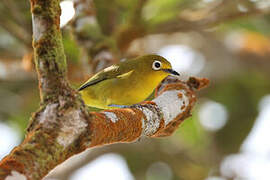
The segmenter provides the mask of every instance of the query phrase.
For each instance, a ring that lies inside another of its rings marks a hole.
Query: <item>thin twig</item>
[[[245,12],[238,12],[221,17],[214,15],[205,18],[197,21],[192,21],[181,18],[175,19],[169,22],[163,23],[158,25],[154,28],[150,28],[153,30],[147,33],[151,34],[172,33],[177,32],[181,32],[194,30],[194,31],[198,30],[202,30],[212,28],[218,25],[235,20],[241,18],[245,18],[251,16],[255,16],[264,15],[269,13],[269,11],[256,9],[251,11]]]

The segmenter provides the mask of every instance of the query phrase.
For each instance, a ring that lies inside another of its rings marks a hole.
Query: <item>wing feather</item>
[[[111,66],[107,68],[106,68],[93,76],[81,86],[78,90],[79,91],[80,91],[88,87],[96,84],[106,80],[109,79],[116,78],[119,74],[120,76],[119,66],[117,65],[113,65]]]
[[[81,86],[78,90],[80,91],[90,86],[92,86],[106,80],[117,78],[121,79],[122,78],[126,78],[130,76],[135,71],[134,68],[134,59],[130,59],[132,60],[129,60],[110,66],[99,72],[93,76]]]

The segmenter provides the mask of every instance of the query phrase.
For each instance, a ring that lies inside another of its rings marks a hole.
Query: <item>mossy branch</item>
[[[67,102],[50,103],[45,107],[35,113],[34,118],[38,124],[27,134],[23,143],[17,147],[7,156],[0,162],[0,179],[20,177],[26,179],[40,179],[46,175],[50,170],[71,156],[83,151],[88,148],[108,144],[123,142],[133,142],[142,136],[155,137],[162,137],[171,135],[186,118],[189,117],[196,100],[195,94],[195,90],[208,85],[208,80],[202,79],[191,78],[186,82],[171,78],[167,78],[158,89],[156,98],[152,101],[142,103],[131,108],[108,110],[100,112],[86,112],[83,105],[67,107]]]
[[[59,3],[59,0],[50,0],[46,1],[42,0],[31,0],[31,6],[33,26],[33,43],[35,58],[36,69],[39,77],[40,92],[41,96],[41,101],[45,102],[52,99],[56,99],[60,94],[66,94],[63,92],[68,86],[66,76],[66,58],[64,52],[62,41],[62,37],[59,25],[60,21],[60,17],[61,11]]]

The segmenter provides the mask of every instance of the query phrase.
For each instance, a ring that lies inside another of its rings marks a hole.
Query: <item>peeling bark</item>
[[[89,112],[77,92],[70,87],[66,77],[66,65],[59,25],[59,19],[60,13],[59,0],[31,0],[33,19],[34,36],[33,44],[40,87],[41,103],[41,107],[33,116],[24,140],[19,146],[14,148],[11,153],[0,162],[0,179],[10,180],[15,178],[26,179],[40,179],[56,166],[72,156],[83,151],[87,148],[109,144],[123,142],[133,142],[142,136],[155,137],[159,137],[168,136],[172,134],[183,120],[190,116],[190,112],[196,100],[195,95],[195,90],[205,86],[209,82],[205,79],[200,79],[192,78],[186,82],[170,77],[165,80],[158,88],[156,98],[152,101],[136,105],[130,108],[109,110],[98,112]]]

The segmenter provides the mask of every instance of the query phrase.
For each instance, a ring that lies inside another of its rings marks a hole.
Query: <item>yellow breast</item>
[[[85,103],[89,106],[105,109],[112,109],[112,107],[107,106],[113,104],[116,105],[132,105],[144,101],[153,91],[157,85],[167,76],[163,74],[157,76],[155,73],[155,75],[139,76],[140,80],[135,73],[127,78],[124,77],[120,78],[115,78],[106,80],[89,87],[82,91],[81,91],[83,99],[84,99]]]

